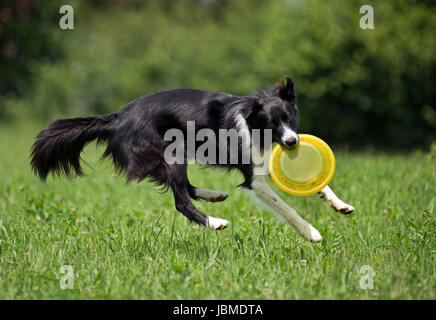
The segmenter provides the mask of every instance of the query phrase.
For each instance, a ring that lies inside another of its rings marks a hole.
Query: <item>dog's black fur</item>
[[[173,128],[182,130],[186,139],[187,121],[195,121],[195,130],[210,128],[218,134],[219,129],[236,129],[238,125],[236,117],[239,113],[245,120],[249,130],[255,129],[272,129],[273,141],[287,145],[295,145],[296,141],[281,141],[281,124],[285,123],[296,132],[297,122],[297,109],[293,81],[288,77],[283,81],[275,88],[256,91],[250,96],[237,96],[225,93],[219,93],[188,89],[178,89],[159,92],[143,96],[133,101],[117,113],[93,117],[57,120],[40,132],[33,146],[31,164],[35,172],[44,181],[50,172],[69,177],[76,175],[82,176],[83,172],[80,166],[80,154],[86,144],[93,140],[108,144],[103,157],[110,157],[118,170],[125,172],[127,179],[140,181],[149,178],[159,184],[171,188],[174,195],[176,208],[192,221],[203,225],[207,224],[207,216],[198,210],[192,203],[190,198],[197,199],[195,188],[189,183],[186,164],[168,165],[164,159],[164,150],[172,142],[163,140],[166,130]],[[253,176],[253,163],[247,164],[226,164],[227,168],[240,170],[245,178],[243,187],[250,189]]]

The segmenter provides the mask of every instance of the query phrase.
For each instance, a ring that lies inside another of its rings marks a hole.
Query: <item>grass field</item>
[[[277,221],[252,203],[246,195],[234,187],[243,180],[238,173],[227,174],[219,171],[190,168],[190,178],[196,186],[229,192],[230,196],[224,203],[197,202],[204,212],[230,220],[230,226],[224,231],[212,231],[190,224],[175,208],[170,194],[159,194],[151,183],[125,184],[123,177],[114,175],[111,165],[99,163],[98,158],[102,150],[93,144],[87,147],[84,158],[91,167],[85,167],[89,178],[70,181],[50,178],[44,185],[31,175],[28,160],[29,149],[39,128],[33,126],[0,129],[0,299],[311,299],[436,299],[435,257],[436,155],[398,155],[336,152],[337,170],[331,186],[338,195],[356,208],[356,212],[347,218],[334,212],[316,196],[297,198],[278,191],[281,196],[320,231],[324,239],[319,245],[306,242],[290,227]],[[60,267],[71,264],[74,272],[74,289],[60,289]],[[360,287],[362,266],[370,266],[374,271],[374,288],[365,290]]]

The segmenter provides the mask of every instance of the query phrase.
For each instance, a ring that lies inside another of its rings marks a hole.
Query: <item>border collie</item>
[[[179,129],[187,135],[187,122],[195,121],[195,132],[207,128],[217,133],[223,129],[235,129],[248,139],[251,146],[253,129],[271,130],[272,141],[286,147],[294,147],[298,142],[297,128],[298,114],[294,84],[291,78],[286,76],[275,88],[256,91],[249,96],[243,96],[190,89],[177,89],[158,92],[143,96],[131,102],[120,111],[112,114],[93,117],[56,120],[40,132],[32,149],[31,164],[35,173],[44,181],[49,173],[53,173],[69,177],[84,175],[80,165],[80,154],[85,145],[93,140],[108,144],[102,158],[111,158],[116,169],[125,173],[128,181],[133,180],[141,181],[147,178],[173,192],[176,208],[191,221],[214,230],[224,229],[230,223],[226,220],[209,216],[197,209],[190,199],[201,199],[212,202],[223,201],[229,196],[224,192],[203,189],[193,186],[188,179],[187,168],[188,158],[185,162],[169,164],[164,157],[165,150],[171,142],[164,139],[165,132],[171,129]],[[239,143],[237,153],[242,156],[248,152],[250,161],[243,163],[231,163],[220,164],[218,160],[215,165],[238,170],[243,174],[245,180],[240,186],[268,210],[284,218],[305,238],[314,242],[322,241],[320,233],[310,224],[303,219],[274,192],[267,183],[267,169],[261,174],[254,172],[257,166],[253,158],[253,149],[267,153],[272,146],[259,143],[247,148],[246,144]],[[354,208],[340,200],[327,185],[319,194],[325,200],[337,211],[346,214],[352,213]]]

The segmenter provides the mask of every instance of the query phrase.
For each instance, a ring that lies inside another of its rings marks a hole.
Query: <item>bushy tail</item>
[[[35,173],[44,181],[49,173],[64,175],[70,178],[76,175],[83,176],[84,174],[80,166],[80,154],[86,144],[97,138],[99,142],[109,140],[113,130],[113,122],[118,114],[112,114],[95,117],[66,119],[58,120],[52,123],[40,132],[32,148],[31,159],[31,165]]]

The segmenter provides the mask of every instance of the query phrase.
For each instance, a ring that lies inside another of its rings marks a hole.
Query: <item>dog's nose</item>
[[[287,147],[293,147],[297,145],[298,141],[299,140],[295,137],[292,137],[284,141],[284,145]]]

